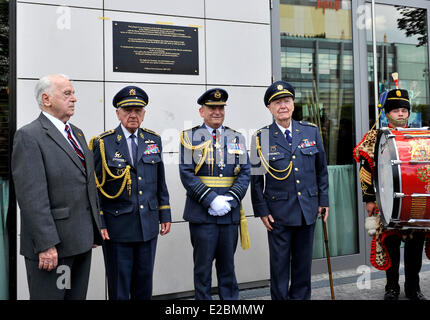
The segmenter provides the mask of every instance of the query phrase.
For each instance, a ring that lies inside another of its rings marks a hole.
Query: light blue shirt
[[[121,127],[125,136],[129,152],[130,157],[132,164],[133,165],[134,165],[132,149],[132,144],[131,146],[132,141],[131,137],[132,133],[131,133],[124,127],[122,123],[121,122]],[[138,128],[135,133],[134,133],[136,137],[135,143],[136,141],[136,145],[138,145],[138,140],[137,138]]]
[[[290,133],[291,134],[289,134],[292,139],[292,121],[290,121],[290,124],[288,128],[285,128],[280,125],[275,121],[276,124],[280,130],[284,135],[285,137],[285,131],[288,129]]]
[[[220,136],[221,135],[222,135],[224,129],[222,125],[220,127],[215,130],[218,130]],[[210,127],[205,123],[205,125],[210,134],[212,135],[212,133],[214,129]]]

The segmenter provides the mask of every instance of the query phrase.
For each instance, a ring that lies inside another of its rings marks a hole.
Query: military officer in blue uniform
[[[109,298],[113,300],[142,299],[151,299],[154,263],[158,233],[165,236],[170,230],[171,216],[168,191],[166,187],[164,165],[162,159],[162,144],[160,136],[151,130],[140,127],[145,115],[145,108],[148,102],[148,96],[140,87],[128,86],[119,91],[114,97],[113,102],[120,125],[116,128],[101,134],[93,140],[93,151],[102,213],[102,233],[105,239],[104,250],[105,263],[107,273]]]
[[[183,218],[188,222],[193,250],[195,298],[199,300],[211,300],[211,277],[213,261],[215,261],[218,283],[218,292],[220,299],[227,300],[238,299],[239,292],[234,267],[234,256],[237,246],[239,224],[242,248],[247,249],[249,245],[245,215],[241,207],[241,202],[248,188],[250,177],[250,166],[244,137],[238,132],[228,127],[223,125],[225,113],[224,107],[228,98],[227,92],[219,87],[205,91],[197,101],[200,106],[199,111],[204,123],[181,133],[180,157],[180,178],[187,192]]]
[[[314,230],[317,217],[325,209],[324,219],[328,218],[328,178],[325,152],[321,140],[318,128],[313,124],[303,121],[296,121],[292,119],[295,93],[294,88],[288,83],[284,81],[277,81],[267,88],[263,101],[275,119],[272,124],[262,128],[253,135],[251,146],[251,198],[255,216],[260,217],[268,232],[270,262],[271,296],[273,300],[298,299],[311,299],[311,271]]]

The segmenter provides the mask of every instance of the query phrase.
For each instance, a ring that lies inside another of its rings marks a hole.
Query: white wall
[[[39,77],[52,73],[65,73],[73,80],[78,100],[75,116],[70,121],[83,130],[88,140],[93,136],[119,125],[111,102],[114,94],[124,86],[134,84],[143,88],[149,95],[149,103],[143,126],[156,131],[162,136],[173,222],[170,234],[159,238],[154,275],[154,295],[169,294],[193,290],[193,264],[188,225],[182,218],[185,199],[185,191],[180,183],[177,162],[180,131],[201,123],[196,100],[208,88],[218,86],[225,88],[229,94],[225,125],[244,132],[248,140],[255,130],[272,121],[262,102],[264,93],[271,80],[271,45],[269,0],[154,0],[150,1],[128,0],[41,0],[37,1],[17,1],[17,124],[18,128],[37,117],[39,110],[33,97],[34,84]],[[167,23],[179,26],[198,26],[199,66],[199,75],[183,75],[128,73],[112,72],[112,21],[125,21],[139,23]],[[251,249],[244,251],[238,246],[236,257],[236,271],[239,283],[269,279],[267,235],[259,219],[253,219],[249,191],[243,203],[247,215],[251,241]],[[100,248],[94,251],[88,299],[105,299],[105,290],[103,254]],[[23,257],[18,256],[18,299],[28,299],[28,291]],[[212,285],[216,285],[215,272]]]

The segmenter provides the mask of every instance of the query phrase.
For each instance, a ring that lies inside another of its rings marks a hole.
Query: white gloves
[[[377,216],[371,216],[370,217],[366,217],[365,222],[365,227],[368,231],[368,233],[370,236],[374,236],[376,234],[376,230],[378,226]]]
[[[210,207],[208,210],[208,213],[213,216],[222,216],[228,213],[231,209],[230,203],[227,201],[233,200],[233,197],[219,195],[211,202]]]

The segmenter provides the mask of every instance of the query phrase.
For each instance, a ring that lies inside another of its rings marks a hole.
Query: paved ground
[[[357,272],[357,269],[346,270],[333,273],[334,293],[336,300],[383,300],[385,281],[385,272],[369,267],[365,273]],[[312,277],[312,300],[331,300],[330,286],[328,273],[316,275]],[[240,290],[240,300],[270,300],[270,291],[269,287],[244,290]],[[430,300],[430,262],[424,255],[423,260],[423,264],[420,275],[420,284],[422,293]],[[405,297],[403,288],[404,282],[404,268],[402,263],[400,269],[400,278],[399,282],[401,289],[399,300],[409,300]],[[214,296],[214,299],[218,299],[218,296]]]

